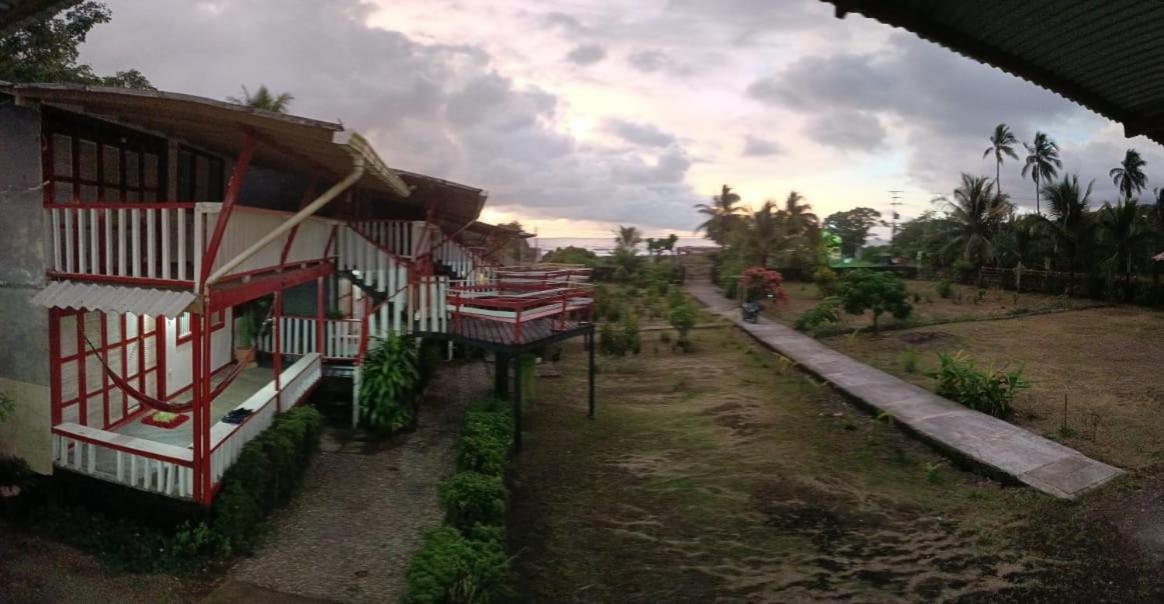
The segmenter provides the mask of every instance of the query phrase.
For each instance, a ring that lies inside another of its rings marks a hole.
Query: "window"
[[[178,201],[189,202],[222,202],[224,195],[224,164],[223,160],[187,147],[181,147],[178,153]]]
[[[60,111],[50,110],[45,113],[47,155],[44,164],[47,182],[46,200],[54,203],[137,202],[154,202],[164,197],[165,155],[166,144],[164,140],[112,124]]]
[[[176,343],[180,344],[192,340],[191,322],[191,318],[189,313],[184,313],[177,318],[176,327]]]

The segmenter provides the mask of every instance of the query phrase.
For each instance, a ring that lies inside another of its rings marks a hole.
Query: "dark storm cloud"
[[[841,110],[812,116],[803,130],[804,135],[821,144],[841,149],[867,152],[876,150],[884,144],[887,133],[876,115],[866,112]]]
[[[664,147],[676,143],[676,137],[650,124],[642,123],[619,119],[610,119],[605,122],[605,128],[627,142],[640,146],[657,147]]]
[[[520,86],[495,68],[488,53],[473,46],[424,44],[398,32],[368,27],[369,6],[354,0],[321,3],[313,0],[253,0],[231,3],[193,3],[182,0],[160,0],[148,3],[112,0],[113,21],[92,31],[81,57],[103,73],[136,66],[159,88],[217,98],[239,94],[239,85],[267,84],[273,91],[294,93],[293,113],[342,122],[368,135],[388,164],[478,186],[490,191],[490,205],[541,217],[630,222],[652,228],[688,229],[695,219],[691,206],[697,197],[683,181],[690,162],[679,148],[670,149],[649,162],[625,150],[583,145],[555,128],[559,109],[557,96],[531,85]]]
[[[590,65],[598,62],[605,58],[606,52],[603,46],[596,44],[585,44],[574,47],[566,56],[567,60],[580,65]]]
[[[749,157],[759,157],[776,155],[784,153],[784,149],[776,142],[748,135],[745,138],[744,146],[742,154]]]

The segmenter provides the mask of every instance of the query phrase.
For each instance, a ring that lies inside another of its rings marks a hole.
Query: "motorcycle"
[[[758,318],[763,306],[758,302],[746,302],[741,307],[742,321],[750,323],[758,323]]]

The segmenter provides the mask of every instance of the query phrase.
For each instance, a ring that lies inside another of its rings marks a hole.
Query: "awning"
[[[55,308],[100,311],[119,314],[130,313],[137,315],[176,317],[187,311],[198,297],[191,291],[167,290],[63,281],[50,283],[30,300],[35,304],[48,308]]]

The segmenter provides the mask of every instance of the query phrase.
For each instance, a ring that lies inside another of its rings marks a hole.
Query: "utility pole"
[[[902,191],[900,190],[890,190],[891,201],[890,204],[892,209],[891,212],[892,221],[891,242],[891,246],[895,243],[897,228],[897,223],[899,216],[897,209],[901,204],[900,200]]]

